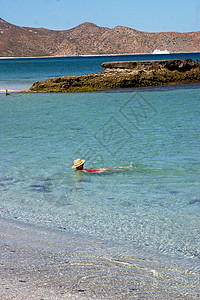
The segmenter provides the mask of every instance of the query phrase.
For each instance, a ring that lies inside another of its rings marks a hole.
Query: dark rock
[[[190,205],[195,204],[200,204],[200,199],[193,199],[195,200],[190,200],[189,203]]]
[[[28,92],[76,92],[91,91],[113,89],[131,88],[140,87],[145,87],[172,84],[176,84],[200,82],[200,65],[198,62],[191,59],[181,59],[177,60],[140,61],[120,62],[107,62],[102,64],[102,68],[106,71],[101,73],[96,73],[79,76],[58,77],[58,78],[47,79],[42,82],[35,82]]]
[[[194,68],[200,67],[200,65],[198,62],[191,59],[179,59],[175,60],[166,60],[138,61],[128,61],[122,62],[124,61],[116,62],[106,62],[101,64],[102,68],[105,70],[121,69],[134,70],[140,70],[140,72],[146,69],[149,70],[156,70],[163,69],[163,68],[168,70],[173,71],[175,70],[183,72],[188,71]]]

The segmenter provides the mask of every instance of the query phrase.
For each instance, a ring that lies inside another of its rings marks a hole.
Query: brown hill
[[[0,57],[13,57],[48,56],[62,56],[85,55],[121,54],[150,53],[155,49],[165,50],[166,49],[172,52],[200,52],[200,32],[191,32],[185,33],[171,32],[151,33],[138,31],[129,27],[118,26],[112,29],[104,27],[100,27],[91,23],[84,23],[76,27],[69,30],[58,31],[41,28],[33,28],[16,26],[9,23],[0,18]]]

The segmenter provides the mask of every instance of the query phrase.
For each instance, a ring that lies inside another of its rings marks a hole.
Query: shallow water
[[[49,228],[58,229],[96,239],[111,241],[120,245],[148,252],[161,253],[180,258],[188,257],[193,258],[195,263],[200,257],[199,240],[200,236],[199,225],[200,208],[199,163],[200,156],[199,117],[200,106],[199,97],[199,89],[172,90],[122,93],[44,94],[13,94],[9,99],[3,95],[0,96],[1,113],[1,159],[0,181],[1,197],[1,216]],[[79,174],[71,169],[72,161],[78,157],[86,159],[85,168],[113,167],[128,165],[133,168],[125,172],[115,172],[104,174]]]
[[[137,251],[133,247],[128,249],[112,243],[98,240],[88,239],[79,235],[74,235],[68,234],[64,231],[46,230],[18,222],[6,221],[0,218],[1,234],[0,244],[1,254],[1,270],[0,293],[3,298],[11,297],[15,298],[16,294],[22,299],[43,299],[47,293],[49,299],[134,299],[198,299],[199,293],[199,271],[197,267],[195,268],[190,259],[178,260],[169,256],[150,254],[141,251]]]

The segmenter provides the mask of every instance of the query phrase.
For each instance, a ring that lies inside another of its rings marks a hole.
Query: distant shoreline
[[[36,56],[18,57],[0,57],[0,60],[9,59],[31,59],[56,58],[70,58],[87,57],[102,57],[119,56],[127,56],[144,55],[151,55],[154,57],[156,54],[146,53],[126,53],[122,54],[108,54],[90,55],[81,55],[63,56]],[[200,51],[196,51],[192,52],[172,52],[169,54],[157,54],[158,55],[162,57],[162,55],[166,55],[181,54],[190,54],[194,53],[195,54],[200,53]]]
[[[0,94],[5,94],[6,93],[6,89],[7,89],[9,93],[19,93],[25,91],[23,90],[25,89],[15,89],[17,88],[11,89],[13,88],[10,89],[6,87],[4,88],[0,88]],[[26,89],[25,90],[26,91],[28,91],[29,88],[28,88]]]

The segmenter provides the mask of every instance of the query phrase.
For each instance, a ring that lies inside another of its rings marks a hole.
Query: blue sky
[[[43,27],[48,29],[63,30],[72,28],[84,22],[91,22],[97,25],[112,28],[118,25],[130,27],[137,30],[153,32],[166,31],[176,31],[181,32],[200,31],[200,0],[111,0],[75,0],[77,1],[69,0],[0,0],[0,17],[9,22],[18,26],[37,27]]]

